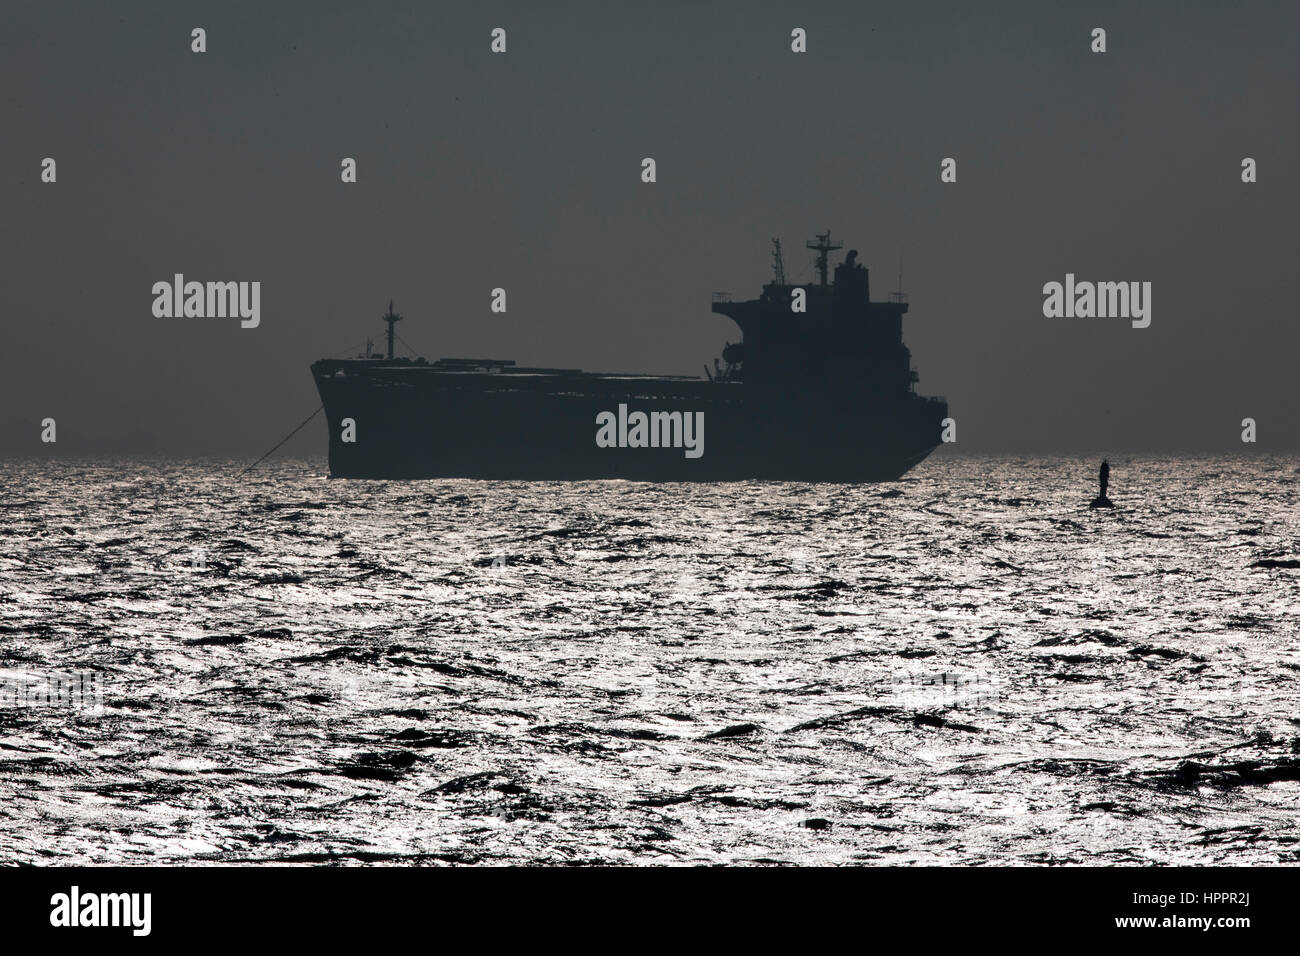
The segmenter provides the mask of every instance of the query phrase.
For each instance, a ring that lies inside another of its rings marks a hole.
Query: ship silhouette
[[[871,302],[869,276],[852,249],[830,278],[829,254],[843,247],[826,232],[806,244],[816,252],[817,283],[787,284],[779,240],[773,240],[774,276],[757,299],[739,301],[715,292],[711,312],[731,318],[741,330],[741,341],[727,344],[703,378],[589,373],[574,369],[519,367],[511,360],[399,358],[394,355],[394,325],[403,318],[388,307],[387,354],[316,361],[311,367],[328,420],[330,475],[347,478],[468,478],[534,480],[626,479],[664,481],[769,480],[863,482],[895,480],[937,448],[948,406],[943,399],[915,394],[917,375],[901,333],[908,302],[900,290],[884,302]],[[805,311],[793,310],[800,289]]]

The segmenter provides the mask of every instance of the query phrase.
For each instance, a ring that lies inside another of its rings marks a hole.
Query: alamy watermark
[[[898,670],[874,682],[880,698],[902,709],[920,712],[951,709],[956,710],[981,711],[992,709],[1007,698],[1008,682],[996,674],[979,668],[961,667],[955,669],[935,670]]]
[[[68,893],[56,893],[50,897],[51,912],[49,918],[50,925],[57,928],[72,927],[127,927],[137,937],[150,936],[151,930],[152,894],[147,892],[141,893],[82,892],[79,886],[72,885]]]
[[[95,671],[61,671],[31,672],[0,670],[0,708],[22,708],[49,707],[99,713],[103,708],[103,677]]]
[[[1067,273],[1064,284],[1050,280],[1041,288],[1044,296],[1043,315],[1049,318],[1129,318],[1133,328],[1147,328],[1151,322],[1151,305],[1152,285],[1151,281],[1113,282],[1076,281],[1074,273]]]
[[[686,459],[699,459],[704,453],[704,412],[628,411],[627,404],[619,404],[617,414],[611,411],[600,411],[596,417],[597,430],[595,438],[596,446],[603,448],[683,448]]]
[[[183,274],[177,273],[171,282],[164,280],[154,283],[152,290],[154,296],[153,315],[159,318],[213,318],[238,317],[242,328],[256,328],[260,323],[260,281],[241,281],[213,282],[185,281]]]

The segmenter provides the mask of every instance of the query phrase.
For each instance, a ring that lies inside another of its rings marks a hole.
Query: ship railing
[[[906,293],[900,292],[892,292],[888,294],[890,303],[903,304],[908,304],[908,297]]]
[[[712,295],[712,303],[728,303],[732,302],[732,294],[727,292],[714,292]]]

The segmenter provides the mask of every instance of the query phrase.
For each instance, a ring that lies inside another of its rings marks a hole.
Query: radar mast
[[[827,285],[829,265],[828,253],[843,248],[843,242],[833,243],[830,238],[830,230],[822,234],[817,234],[815,240],[806,241],[806,247],[817,251],[816,266],[820,279],[820,284],[823,288]]]

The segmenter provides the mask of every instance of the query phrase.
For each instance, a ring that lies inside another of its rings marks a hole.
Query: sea
[[[1097,458],[935,455],[894,484],[331,481],[322,459],[273,459],[240,476],[242,460],[8,460],[0,483],[0,864],[618,864],[622,865],[1279,864],[1300,862],[1300,459],[1277,457],[1112,457],[1109,509],[1095,508]]]

